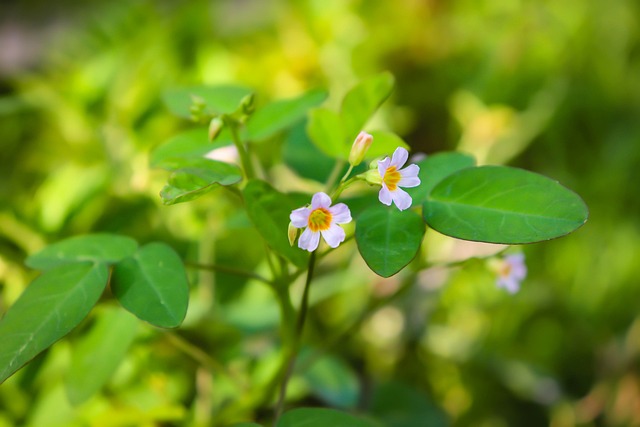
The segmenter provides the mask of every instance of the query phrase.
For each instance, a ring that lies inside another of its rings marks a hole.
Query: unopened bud
[[[290,221],[288,228],[288,239],[291,247],[292,246],[293,246],[295,242],[298,232],[298,228],[296,228]]]
[[[224,123],[222,119],[218,117],[214,117],[210,122],[209,126],[209,130],[208,134],[210,142],[214,140],[220,133],[223,127]]]
[[[349,156],[349,162],[352,166],[356,166],[361,163],[373,140],[373,137],[369,134],[363,131],[361,131],[356,138],[352,146]]]
[[[255,94],[251,93],[242,98],[241,102],[240,103],[242,110],[244,114],[248,115],[252,114],[255,108],[254,103],[254,95]]]

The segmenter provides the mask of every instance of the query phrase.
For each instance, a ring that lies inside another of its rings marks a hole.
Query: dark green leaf
[[[189,287],[184,266],[180,258],[172,248],[162,243],[151,243],[142,247],[132,256],[123,260],[114,266],[112,278],[112,291],[123,306],[139,318],[157,326],[168,328],[177,327],[182,323],[187,311],[189,292]]]
[[[66,383],[67,392],[70,402],[75,405],[84,402],[101,389],[115,371],[125,355],[137,332],[138,319],[120,308],[111,308],[99,314],[97,319],[90,332],[85,336],[74,346],[70,368]]]
[[[283,146],[282,151],[284,162],[300,176],[306,178],[315,180],[319,182],[325,182],[328,178],[335,165],[336,161],[325,154],[314,145],[306,134],[305,125],[302,123],[295,126],[289,134]]]
[[[183,160],[183,167],[173,172],[169,179],[168,183],[162,190],[160,194],[163,202],[168,205],[190,201],[196,199],[220,185],[230,185],[239,182],[242,178],[242,174],[240,170],[237,166],[231,164],[203,158]]]
[[[341,360],[332,356],[324,356],[316,360],[312,361],[310,367],[306,369],[303,375],[307,381],[313,393],[325,402],[332,406],[340,408],[353,408],[358,404],[359,384],[356,374]],[[305,365],[305,358],[301,358],[300,364]]]
[[[419,177],[422,183],[417,187],[405,189],[412,197],[414,206],[423,203],[427,196],[438,183],[448,176],[459,170],[475,166],[475,160],[471,155],[455,152],[444,152],[431,155],[416,164],[420,167]]]
[[[58,267],[44,273],[32,282],[0,321],[0,383],[11,375],[39,353],[67,334],[82,321],[101,296],[108,280],[108,271],[105,264],[77,263]]]
[[[494,243],[513,244],[530,243],[547,240],[565,235],[575,230],[586,222],[588,215],[587,207],[578,195],[564,187],[557,182],[538,174],[515,168],[495,166],[463,169],[446,178],[434,187],[423,206],[423,216],[428,225],[441,233],[462,239]]]
[[[65,264],[89,261],[94,262],[113,263],[134,253],[137,247],[137,241],[127,237],[109,234],[90,234],[70,238],[55,243],[28,257],[25,262],[27,266],[34,269],[45,270],[61,265]]]
[[[449,425],[445,412],[433,404],[433,402],[424,394],[419,391],[401,383],[395,382],[391,382],[382,385],[376,388],[372,398],[370,412],[378,419],[384,422],[385,425],[396,427],[414,427],[418,426],[441,427],[445,427]]]
[[[300,408],[286,412],[280,419],[275,427],[380,427],[379,424],[351,415],[347,413],[323,408]]]
[[[231,145],[232,141],[228,132],[224,131],[218,136],[214,142],[210,142],[208,138],[208,131],[204,128],[196,128],[176,135],[163,144],[158,147],[151,153],[150,164],[153,167],[161,168],[169,170],[175,170],[186,166],[190,160],[203,158],[208,153],[215,149]]]
[[[248,422],[246,422],[244,423],[234,424],[231,426],[229,427],[262,427],[260,424]]]
[[[341,113],[342,121],[344,128],[344,133],[347,140],[353,141],[359,132],[364,129],[365,125],[384,101],[388,98],[392,91],[394,86],[394,77],[390,73],[386,72],[376,76],[366,79],[361,82],[346,94],[342,104]]]
[[[208,114],[229,114],[234,112],[238,109],[243,98],[252,93],[250,89],[238,86],[226,85],[220,86],[197,86],[182,88],[178,88],[167,90],[163,95],[163,100],[171,112],[179,116],[187,118],[192,118],[190,107],[192,106],[194,97],[201,99],[206,105],[204,112]]]
[[[247,124],[247,138],[253,141],[263,140],[291,126],[305,117],[309,109],[317,106],[326,100],[327,95],[326,91],[314,90],[296,98],[276,101],[265,106],[257,110],[251,117]]]
[[[250,219],[271,248],[288,259],[296,265],[302,267],[306,265],[308,257],[308,253],[294,245],[293,248],[289,243],[287,235],[290,214],[293,210],[310,203],[310,198],[281,194],[264,181],[255,180],[249,182],[244,190],[246,208]]]
[[[333,158],[347,159],[351,147],[346,145],[346,139],[341,119],[338,114],[328,109],[322,108],[318,108],[310,111],[307,127],[307,133],[314,144],[325,154]]]
[[[378,205],[363,212],[356,220],[356,230],[355,235],[359,251],[367,264],[374,272],[383,277],[389,277],[397,273],[415,257],[420,247],[425,230],[425,226],[419,215],[410,210],[400,211],[394,206],[389,207]]]

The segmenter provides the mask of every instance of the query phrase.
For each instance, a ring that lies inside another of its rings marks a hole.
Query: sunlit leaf
[[[219,86],[198,86],[170,89],[163,94],[163,100],[171,112],[179,116],[191,119],[192,115],[190,109],[193,104],[194,97],[203,101],[206,106],[204,112],[208,114],[229,114],[235,112],[240,106],[242,99],[253,92],[249,89],[241,86],[225,85]]]
[[[68,376],[66,380],[66,387],[70,402],[75,405],[79,404],[87,400],[104,386],[120,364],[137,333],[137,327],[139,320],[126,311],[119,308],[111,308],[99,314],[95,323],[88,334],[82,337],[80,341],[74,345]]]
[[[382,427],[377,423],[363,419],[347,413],[325,408],[300,408],[286,412],[280,419],[275,427],[368,427]]]
[[[347,159],[350,148],[345,143],[346,139],[345,134],[340,116],[336,113],[326,108],[318,108],[310,111],[307,127],[308,134],[313,143],[324,153],[333,158]]]
[[[443,152],[430,155],[425,159],[416,163],[420,168],[419,177],[421,182],[418,187],[405,189],[412,197],[414,205],[421,204],[434,187],[441,181],[448,176],[459,170],[475,166],[475,160],[472,155],[456,152]]]
[[[203,158],[186,160],[182,162],[184,166],[173,172],[169,179],[167,184],[161,191],[160,195],[164,204],[168,205],[190,201],[195,199],[210,191],[219,185],[230,185],[239,182],[242,178],[242,171],[236,166],[231,164]]]
[[[384,101],[388,98],[392,91],[394,86],[395,80],[392,74],[386,72],[364,80],[354,87],[346,94],[341,107],[341,113],[346,139],[353,141],[359,132],[364,129],[365,125]]]
[[[130,238],[123,236],[108,234],[90,234],[70,238],[57,242],[46,247],[40,251],[28,257],[25,262],[27,266],[34,269],[45,270],[64,264],[74,263],[87,261],[109,263],[113,263],[134,253],[138,245],[136,241]]]
[[[357,376],[350,367],[341,360],[332,356],[323,356],[315,360],[309,360],[314,356],[312,352],[309,356],[301,358],[299,364],[304,366],[307,361],[312,364],[304,371],[303,375],[313,393],[325,402],[332,406],[340,408],[352,408],[356,406],[358,402],[359,392],[359,382]]]
[[[208,153],[215,149],[230,145],[232,141],[229,133],[223,130],[214,142],[210,142],[208,136],[208,132],[206,128],[196,128],[176,135],[158,147],[151,153],[150,164],[153,167],[161,168],[169,170],[175,170],[186,166],[186,163],[193,160],[202,158]]]
[[[394,206],[388,207],[379,205],[364,211],[356,220],[356,228],[355,235],[359,251],[366,263],[374,272],[383,277],[389,277],[397,273],[415,257],[420,247],[425,230],[425,226],[419,215],[410,210],[400,211]]]
[[[308,110],[321,104],[326,99],[327,95],[326,91],[318,90],[313,90],[293,99],[279,100],[271,103],[257,110],[251,117],[247,124],[247,136],[249,140],[254,141],[265,139],[291,126],[300,120],[304,118]]]
[[[247,212],[252,222],[271,248],[288,259],[295,264],[301,267],[305,266],[308,258],[308,253],[294,245],[293,247],[289,244],[287,233],[290,212],[311,202],[308,199],[292,195],[286,195],[277,191],[264,181],[255,180],[249,182],[244,190],[244,194]]]
[[[39,353],[67,334],[85,318],[102,294],[108,280],[108,271],[105,264],[77,263],[58,267],[44,273],[32,282],[0,321],[0,383],[11,375]]]
[[[463,169],[446,178],[434,187],[423,206],[423,216],[428,225],[441,233],[462,239],[494,243],[515,244],[529,243],[547,240],[565,235],[575,230],[586,222],[589,212],[580,197],[555,181],[540,175],[516,168],[496,166],[483,166],[483,167]]]
[[[170,247],[162,243],[151,243],[142,247],[133,255],[116,264],[113,271],[111,288],[116,297],[124,307],[139,318],[157,326],[168,328],[176,327],[180,325],[185,317],[188,304],[189,287],[183,263],[177,253]]]

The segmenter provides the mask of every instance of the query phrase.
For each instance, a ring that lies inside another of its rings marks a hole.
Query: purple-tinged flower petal
[[[379,192],[379,201],[385,205],[390,206],[392,202],[392,195],[387,186],[383,183],[381,188]]]
[[[329,208],[331,204],[331,200],[329,196],[323,192],[318,192],[313,195],[311,205],[311,210],[313,210],[319,208]]]
[[[497,281],[497,286],[506,289],[509,293],[514,294],[518,292],[520,287],[520,281],[519,281],[512,277],[507,277],[509,278],[502,278]]]
[[[395,166],[399,170],[406,162],[408,158],[408,151],[402,147],[398,147],[394,152],[391,159],[390,166]]]
[[[310,252],[314,251],[319,246],[320,232],[312,232],[308,227],[301,235],[298,242],[298,247],[302,249],[306,250]]]
[[[386,172],[390,165],[391,161],[390,157],[386,157],[382,160],[378,161],[378,171],[380,175],[381,178],[383,178]]]
[[[350,211],[347,205],[343,203],[339,203],[329,208],[329,211],[332,215],[332,221],[337,224],[342,224],[350,222],[352,219]]]
[[[412,202],[412,198],[408,193],[398,187],[396,190],[390,193],[393,201],[399,210],[403,210],[407,209],[411,206]]]
[[[399,170],[402,176],[408,178],[413,177],[417,177],[418,175],[420,170],[419,166],[415,164],[411,164],[405,168]]]
[[[327,243],[330,247],[335,248],[342,242],[344,241],[345,237],[345,232],[343,228],[335,224],[331,224],[331,226],[326,230],[320,232],[322,236]]]
[[[290,220],[294,227],[300,228],[308,226],[308,219],[311,212],[309,208],[303,207],[295,210],[291,212],[290,216]]]

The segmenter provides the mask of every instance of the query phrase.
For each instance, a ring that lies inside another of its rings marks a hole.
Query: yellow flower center
[[[506,278],[508,278],[510,274],[512,269],[512,265],[510,263],[506,262],[503,261],[501,266],[499,267],[499,271],[498,273],[501,277]]]
[[[390,192],[391,191],[395,191],[402,177],[402,175],[397,170],[396,166],[392,166],[386,169],[383,180]]]
[[[332,214],[328,210],[324,208],[317,208],[310,213],[308,220],[308,226],[312,232],[323,231],[328,230],[330,227],[332,218]]]

